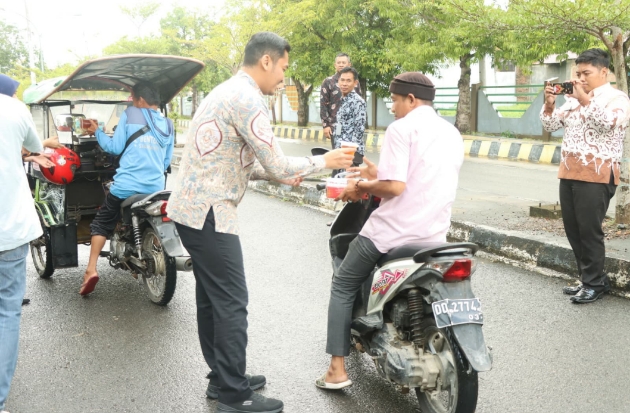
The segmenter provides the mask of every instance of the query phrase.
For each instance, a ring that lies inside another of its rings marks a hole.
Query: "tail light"
[[[474,273],[476,266],[476,260],[468,258],[466,259],[462,259],[451,261],[437,261],[429,262],[423,267],[432,269],[442,274],[444,282],[458,282],[469,278]]]
[[[163,200],[160,201],[156,201],[145,208],[146,213],[152,216],[162,216],[162,222],[170,222],[172,219],[168,218],[166,209],[169,201]]]
[[[470,277],[472,273],[472,267],[473,267],[471,259],[464,259],[462,260],[456,260],[450,268],[443,275],[445,282],[454,282],[461,281],[465,279]]]

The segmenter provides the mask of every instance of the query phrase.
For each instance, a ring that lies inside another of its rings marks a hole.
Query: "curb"
[[[521,233],[514,231],[506,231],[462,221],[452,221],[448,236],[450,241],[464,241],[476,243],[483,251],[532,266],[543,268],[559,272],[572,278],[576,278],[577,270],[574,254],[570,248],[550,242],[545,242],[527,238]],[[273,182],[261,181],[250,181],[249,188],[262,193],[294,202],[315,207],[329,213],[334,213],[337,202],[325,197],[324,193],[316,190],[314,186],[303,184],[299,187],[293,187]],[[616,293],[625,296],[630,295],[630,261],[618,258],[606,257],[605,270]]]
[[[496,139],[481,140],[475,139],[468,139],[468,136],[464,136],[465,154],[474,157],[487,157],[493,159],[498,159],[519,160],[540,163],[559,165],[561,157],[561,145],[518,142],[513,142]]]

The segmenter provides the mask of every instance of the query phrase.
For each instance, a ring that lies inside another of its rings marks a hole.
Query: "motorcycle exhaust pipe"
[[[175,257],[177,271],[189,272],[192,271],[193,266],[191,257]]]

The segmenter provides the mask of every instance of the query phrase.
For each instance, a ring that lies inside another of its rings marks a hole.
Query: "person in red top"
[[[604,270],[605,252],[604,235],[602,223],[620,180],[620,164],[624,137],[630,116],[630,100],[627,94],[612,87],[608,81],[610,58],[603,49],[589,49],[581,54],[576,60],[578,80],[573,80],[573,94],[566,94],[566,103],[560,108],[555,107],[556,96],[551,85],[545,86],[545,103],[540,115],[544,128],[551,132],[565,127],[561,153],[561,159],[558,177],[560,181],[560,200],[565,231],[576,258],[578,271],[583,284],[564,288],[563,292],[571,296],[571,301],[575,303],[589,303],[595,301],[611,288]]]

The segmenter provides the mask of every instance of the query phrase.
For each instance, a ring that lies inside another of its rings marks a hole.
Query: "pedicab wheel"
[[[50,229],[42,224],[43,235],[38,238],[30,242],[30,249],[34,265],[37,272],[41,278],[50,278],[54,272],[50,234]]]
[[[422,392],[419,388],[415,389],[422,413],[475,413],[478,396],[478,375],[469,364],[465,356],[461,351],[453,336],[451,328],[437,329],[433,317],[424,319],[422,323],[424,339],[427,346],[438,355],[442,365],[441,390],[432,392]]]
[[[147,228],[144,233],[142,239],[142,254],[147,264],[149,276],[143,275],[144,285],[150,300],[157,305],[164,306],[168,304],[172,298],[174,294],[176,286],[177,272],[175,259],[168,256],[164,250],[160,239],[153,228]]]

